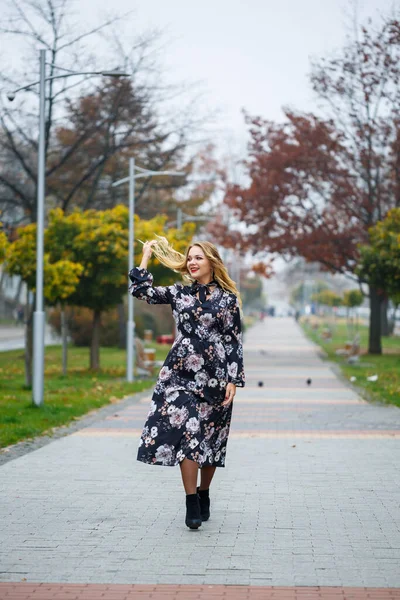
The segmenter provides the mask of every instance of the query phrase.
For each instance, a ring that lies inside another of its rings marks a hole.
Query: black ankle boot
[[[197,489],[198,497],[199,495],[200,509],[201,517],[202,521],[207,521],[210,517],[210,506],[209,489],[205,490],[200,490],[199,486]]]
[[[200,503],[199,498],[197,493],[193,494],[186,495],[186,510],[187,508],[185,523],[190,529],[198,529],[201,525],[202,521],[200,511]]]

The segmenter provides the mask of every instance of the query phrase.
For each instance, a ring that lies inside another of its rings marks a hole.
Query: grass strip
[[[350,329],[345,320],[334,322],[318,317],[302,319],[301,324],[306,336],[321,347],[325,352],[329,360],[339,365],[343,374],[346,379],[357,378],[352,383],[359,389],[364,398],[385,403],[393,404],[400,407],[400,336],[382,337],[383,355],[372,355],[367,353],[368,343],[368,327],[360,324],[357,330],[360,341],[360,362],[353,365],[348,364],[345,357],[336,355],[336,350],[343,349],[347,341],[352,341],[355,332],[354,328]],[[327,329],[331,330],[332,336],[330,340],[324,339],[323,332]],[[370,382],[367,378],[375,375],[379,376],[376,382]]]
[[[125,379],[126,352],[117,348],[102,348],[100,354],[101,371],[94,372],[89,369],[89,348],[70,347],[68,355],[68,373],[65,377],[61,371],[61,348],[57,346],[46,347],[45,358],[45,392],[44,403],[40,408],[32,404],[32,391],[25,386],[24,367],[24,350],[15,350],[0,353],[0,448],[44,434],[51,434],[53,428],[65,425],[91,411],[119,400],[128,395],[150,388],[154,385],[155,378],[138,379],[132,383],[127,383]],[[156,360],[163,360],[170,348],[166,345],[146,344],[156,349]]]

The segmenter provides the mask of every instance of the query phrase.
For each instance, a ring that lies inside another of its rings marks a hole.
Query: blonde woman
[[[195,530],[210,517],[209,488],[217,466],[224,468],[233,401],[237,386],[244,386],[243,353],[239,296],[235,284],[229,276],[216,247],[209,242],[196,242],[189,246],[184,255],[174,250],[164,237],[144,243],[141,265],[129,272],[131,283],[129,290],[132,295],[151,304],[170,304],[176,324],[177,336],[160,372],[154,391],[150,411],[142,433],[137,459],[150,464],[172,466],[179,464],[186,496],[186,526]],[[184,282],[165,287],[153,287],[153,277],[146,268],[153,252],[161,263],[182,275]],[[199,468],[200,472],[200,484],[197,488]]]

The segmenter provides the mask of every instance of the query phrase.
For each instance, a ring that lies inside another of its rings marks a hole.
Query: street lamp
[[[66,73],[46,78],[46,50],[40,49],[40,80],[21,87],[7,94],[8,101],[14,101],[16,94],[20,91],[29,89],[39,83],[39,126],[37,196],[37,220],[36,277],[36,304],[33,321],[33,401],[36,406],[43,405],[44,387],[44,338],[45,316],[43,304],[43,266],[44,244],[44,209],[45,187],[45,85],[46,81],[84,75],[123,76],[129,76],[129,74],[116,71],[101,71],[79,72],[70,71],[65,69]]]
[[[184,213],[179,206],[177,209],[177,217],[176,221],[169,222],[169,226],[170,225],[176,224],[177,229],[181,229],[184,221],[208,221],[217,215],[212,213],[205,215],[201,215],[195,216]]]
[[[116,187],[122,184],[129,182],[129,240],[128,244],[129,248],[128,268],[130,272],[134,265],[134,219],[135,207],[134,203],[135,185],[135,180],[139,178],[158,176],[162,175],[183,176],[187,174],[183,172],[167,171],[157,171],[144,169],[135,165],[135,158],[129,158],[129,176],[113,183],[111,187]],[[126,342],[127,354],[127,361],[126,374],[127,382],[133,382],[134,378],[133,372],[134,360],[134,331],[135,327],[134,320],[134,298],[130,293],[128,296],[128,314]]]

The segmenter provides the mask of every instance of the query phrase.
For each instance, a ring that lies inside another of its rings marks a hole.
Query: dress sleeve
[[[171,291],[175,286],[166,286],[168,287],[159,286],[153,287],[153,275],[146,269],[140,269],[136,267],[129,272],[129,277],[132,283],[128,286],[129,293],[141,300],[145,301],[149,304],[171,304],[172,300],[172,295]]]
[[[243,360],[242,327],[240,309],[238,299],[233,295],[226,308],[224,319],[224,345],[227,357],[228,377],[228,383],[232,383],[239,387],[244,387],[245,383],[245,378]]]

